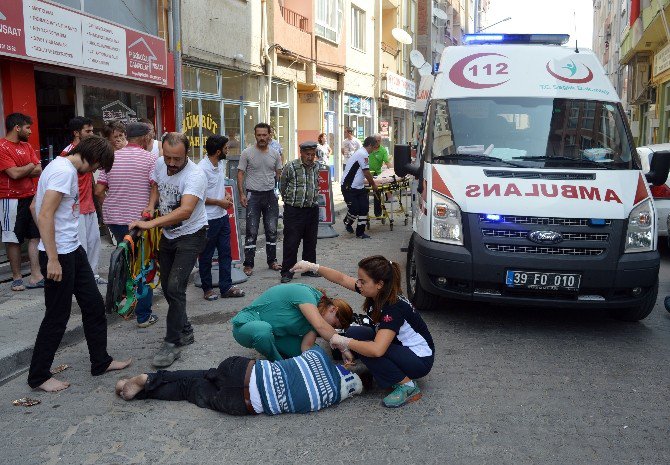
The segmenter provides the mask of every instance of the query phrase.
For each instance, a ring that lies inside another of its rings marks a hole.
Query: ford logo
[[[556,244],[562,242],[563,238],[561,234],[557,232],[553,231],[533,231],[528,234],[528,239],[535,243],[542,244]]]

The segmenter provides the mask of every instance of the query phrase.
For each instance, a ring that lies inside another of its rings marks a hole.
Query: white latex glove
[[[338,349],[343,353],[349,350],[348,345],[352,338],[345,337],[338,334],[334,334],[331,338],[329,342],[332,349]]]
[[[298,261],[290,270],[290,272],[295,273],[311,272],[318,273],[319,268],[319,264],[318,264],[303,260]]]

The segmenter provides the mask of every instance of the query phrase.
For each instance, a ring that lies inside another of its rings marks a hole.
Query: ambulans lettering
[[[519,188],[515,183],[511,183],[504,186],[497,184],[467,185],[465,189],[465,196],[470,198],[483,197],[542,197],[553,198],[559,196],[568,199],[595,200],[596,201],[613,202],[621,204],[623,203],[615,191],[611,189],[603,189],[596,187],[579,186],[575,185],[537,184],[533,184]]]

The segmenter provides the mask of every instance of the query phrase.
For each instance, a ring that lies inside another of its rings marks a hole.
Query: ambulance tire
[[[406,285],[408,297],[417,309],[424,311],[430,311],[435,309],[438,305],[440,297],[434,294],[429,292],[422,287],[416,270],[416,266],[413,254],[413,238],[409,243],[407,251],[406,280]]]
[[[646,318],[653,310],[656,303],[658,292],[658,280],[649,293],[638,307],[616,309],[610,310],[610,315],[614,318],[622,321],[635,322]]]

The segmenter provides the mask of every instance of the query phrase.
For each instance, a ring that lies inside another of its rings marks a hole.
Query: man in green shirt
[[[380,133],[374,135],[379,147],[378,149],[369,154],[369,159],[368,161],[370,172],[373,176],[377,176],[381,173],[383,164],[386,164],[390,169],[393,166],[387,148],[381,144],[382,137]],[[375,195],[374,200],[374,215],[378,217],[382,215],[381,206],[381,201]]]

